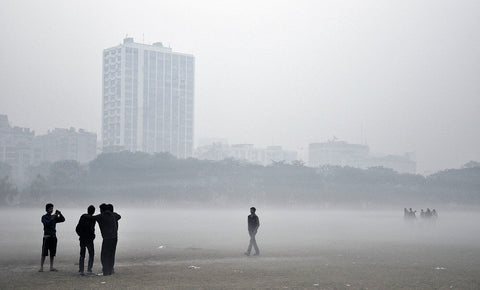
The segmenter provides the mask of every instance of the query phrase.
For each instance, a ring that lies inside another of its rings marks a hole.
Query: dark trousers
[[[81,237],[80,242],[80,249],[79,268],[79,272],[84,272],[84,262],[86,253],[86,249],[88,249],[88,254],[89,256],[87,270],[89,272],[93,271],[92,270],[94,259],[94,239],[82,239]]]
[[[255,253],[258,254],[259,254],[259,249],[256,242],[255,238],[256,232],[249,232],[250,238],[250,242],[247,251],[247,252],[249,255],[252,249],[252,245],[255,250]]]
[[[104,276],[112,274],[115,261],[115,255],[118,238],[104,238],[102,244],[101,255],[102,271]]]

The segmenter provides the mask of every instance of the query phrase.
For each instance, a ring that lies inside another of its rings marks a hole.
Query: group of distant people
[[[437,211],[434,209],[430,210],[428,207],[425,212],[422,208],[420,214],[420,218],[423,219],[436,220],[438,217]],[[407,208],[404,208],[404,219],[407,220],[414,220],[417,218],[416,213],[417,211],[410,208],[407,211]]]
[[[107,276],[114,273],[115,253],[118,240],[118,221],[122,217],[115,212],[112,204],[106,204],[104,203],[99,206],[100,210],[100,214],[94,216],[95,208],[92,204],[87,209],[87,213],[81,216],[76,227],[76,232],[79,237],[80,245],[79,274],[84,276],[84,263],[87,249],[89,257],[87,268],[87,275],[93,275],[92,270],[94,258],[95,222],[99,225],[103,240],[102,244],[101,253],[102,275]],[[44,264],[46,256],[50,256],[50,271],[58,271],[54,267],[54,259],[57,247],[56,224],[66,221],[63,215],[58,209],[53,213],[54,204],[48,203],[45,208],[47,213],[43,215],[41,220],[44,227],[44,235],[43,239],[40,272],[44,272]]]
[[[87,275],[94,275],[92,271],[95,253],[94,249],[95,229],[95,223],[98,223],[103,238],[101,252],[102,273],[98,275],[106,276],[114,274],[115,255],[118,239],[118,221],[122,217],[115,212],[112,204],[106,204],[104,203],[99,206],[100,210],[100,214],[94,216],[95,208],[92,204],[87,209],[87,213],[81,216],[76,227],[76,232],[79,237],[80,245],[79,274],[84,276],[84,266],[87,249],[88,253]],[[64,222],[65,218],[59,210],[53,212],[54,206],[51,202],[45,205],[46,214],[42,216],[41,221],[44,227],[44,232],[42,248],[40,272],[44,272],[44,263],[47,256],[50,256],[50,271],[58,271],[54,267],[54,258],[56,254],[57,247],[56,224]],[[250,256],[252,248],[255,250],[254,256],[258,256],[260,252],[255,238],[260,225],[259,218],[256,214],[256,208],[251,206],[247,221],[250,240],[245,256]]]

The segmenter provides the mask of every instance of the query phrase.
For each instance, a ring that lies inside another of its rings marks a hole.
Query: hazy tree
[[[42,163],[32,166],[29,167],[26,172],[27,178],[27,182],[30,183],[34,181],[37,177],[38,175],[42,175],[44,177],[48,177],[52,163],[48,162],[42,162]]]
[[[11,165],[7,164],[8,163],[2,162],[0,160],[0,178],[2,178],[6,176],[11,176],[11,173],[12,169]]]
[[[54,184],[73,184],[77,183],[82,175],[81,167],[77,161],[73,160],[65,160],[63,161],[58,161],[52,164],[50,168],[49,176],[49,180]]]
[[[37,174],[28,189],[30,195],[25,194],[34,201],[47,197],[64,198],[72,202],[99,196],[132,202],[145,203],[161,201],[168,202],[221,204],[244,203],[253,201],[281,205],[318,205],[327,203],[336,204],[400,204],[407,199],[409,203],[435,201],[463,203],[480,203],[480,167],[446,170],[427,177],[413,174],[401,174],[388,168],[376,167],[365,169],[337,166],[309,167],[300,162],[287,163],[283,162],[275,162],[267,166],[231,159],[216,161],[199,160],[194,158],[178,159],[167,153],[148,154],[138,152],[134,153],[126,152],[101,154],[84,169],[76,161],[60,161],[50,165],[47,174]],[[4,191],[15,193],[15,189],[6,178],[3,182]]]
[[[14,200],[18,197],[18,191],[16,187],[9,181],[9,177],[7,176],[3,176],[5,177],[0,178],[0,206],[3,206],[12,204]]]
[[[47,197],[48,191],[48,186],[46,178],[43,175],[39,174],[35,178],[30,185],[29,190],[28,199],[27,203],[36,203],[44,201]]]

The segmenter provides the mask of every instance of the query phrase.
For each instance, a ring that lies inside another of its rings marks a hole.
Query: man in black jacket
[[[91,217],[98,222],[101,232],[103,240],[102,245],[101,254],[102,272],[104,276],[112,275],[114,265],[116,248],[118,240],[118,220],[121,219],[121,216],[113,211],[113,206],[111,205],[102,204],[100,207],[100,214]]]
[[[94,259],[94,250],[95,228],[95,221],[92,217],[95,211],[95,207],[92,205],[90,205],[87,210],[87,214],[83,214],[80,219],[76,227],[76,231],[79,236],[80,244],[79,272],[80,275],[84,276],[84,262],[86,253],[86,249],[88,249],[89,259],[88,258],[87,274],[90,275],[92,274],[92,270]]]
[[[255,236],[260,225],[258,216],[256,214],[256,208],[251,206],[250,210],[251,214],[248,217],[248,229],[250,237],[250,242],[247,250],[245,253],[246,256],[249,256],[251,252],[252,246],[254,247],[255,251],[255,256],[259,256],[260,252],[256,242]]]

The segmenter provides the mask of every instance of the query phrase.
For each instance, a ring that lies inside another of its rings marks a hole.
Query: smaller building
[[[24,177],[24,171],[33,163],[33,152],[32,145],[35,133],[28,128],[12,127],[9,123],[7,115],[0,115],[0,161],[9,164],[12,168],[12,179],[20,179]]]
[[[369,147],[365,145],[352,144],[342,141],[333,140],[323,143],[313,143],[309,144],[309,166],[316,167],[322,165],[336,165],[343,166],[362,167],[363,164],[368,157],[369,153]]]
[[[267,165],[277,162],[281,162],[290,163],[297,159],[297,153],[293,151],[286,151],[280,146],[269,146],[265,148],[260,148],[256,147],[252,144],[237,144],[229,145],[225,142],[214,142],[209,145],[201,146],[196,149],[195,153],[195,157],[199,159],[220,161],[229,158],[245,161],[256,164]]]
[[[371,154],[368,145],[352,144],[342,141],[333,140],[322,143],[313,143],[309,144],[309,160],[308,164],[312,167],[324,166],[325,165],[347,166],[365,169],[372,167],[381,167],[390,168],[400,173],[416,173],[416,165],[414,153],[406,153],[403,155],[396,155],[378,156]]]
[[[84,129],[75,130],[74,128],[64,129],[57,128],[44,135],[35,137],[34,146],[34,163],[38,164],[45,161],[52,162],[63,160],[74,160],[80,163],[87,163],[96,158],[97,137],[95,133],[86,132]]]

